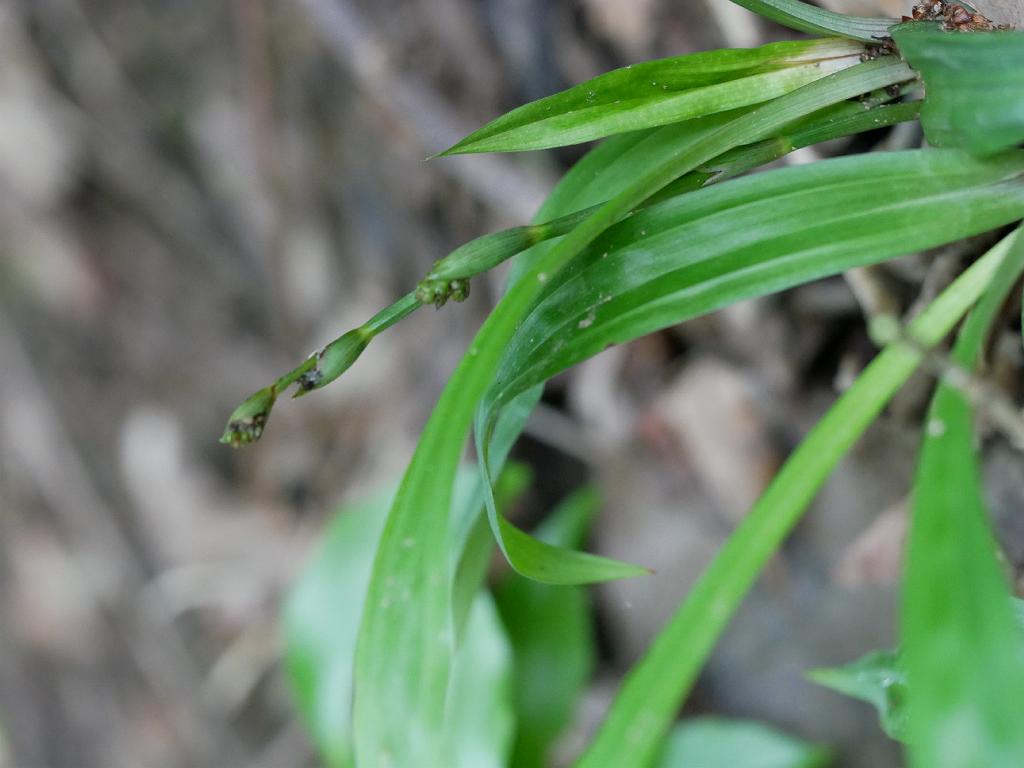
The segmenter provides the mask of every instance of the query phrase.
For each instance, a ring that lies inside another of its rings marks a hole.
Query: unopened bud
[[[276,400],[276,395],[273,385],[260,390],[252,395],[239,405],[231,415],[219,442],[236,448],[257,441],[261,436],[271,410]]]
[[[295,394],[296,398],[312,390],[321,388],[338,378],[354,363],[366,348],[373,337],[363,329],[358,328],[348,332],[329,344],[317,353],[317,361],[315,367],[301,376],[298,380],[299,389]]]

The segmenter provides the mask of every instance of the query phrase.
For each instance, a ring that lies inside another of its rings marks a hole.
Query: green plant
[[[1006,226],[1024,218],[1024,151],[1011,148],[1024,141],[1024,35],[999,29],[963,7],[929,0],[909,23],[841,16],[792,0],[736,0],[780,23],[827,38],[697,54],[630,66],[510,112],[440,154],[531,150],[608,137],[567,173],[531,224],[479,238],[439,261],[414,291],[249,398],[232,415],[222,441],[237,446],[259,438],[277,396],[294,384],[301,395],[338,378],[379,333],[423,306],[465,298],[472,277],[514,256],[506,293],[483,325],[438,402],[394,498],[339,519],[338,526],[365,526],[351,536],[376,543],[373,561],[350,562],[342,548],[317,560],[289,605],[290,663],[302,707],[329,764],[371,766],[505,765],[512,748],[511,721],[519,719],[514,765],[538,765],[570,708],[587,667],[586,614],[570,607],[580,584],[643,574],[643,568],[577,551],[584,512],[557,512],[545,534],[533,537],[505,520],[493,484],[546,379],[608,347],[745,299]],[[912,765],[931,768],[1024,765],[1024,734],[1014,702],[1024,695],[1024,659],[979,493],[969,402],[962,383],[980,363],[985,339],[1024,266],[1024,239],[1011,232],[975,263],[903,330],[890,319],[873,327],[891,341],[810,433],[717,556],[625,682],[601,730],[575,765],[585,768],[687,764],[674,747],[662,753],[681,703],[733,612],[831,471],[904,382],[969,310],[944,380],[936,393],[920,463],[905,584],[901,668],[906,673],[906,732]],[[551,721],[537,717],[538,697],[508,681],[510,657],[528,674],[530,654],[558,644],[543,620],[529,636],[517,630],[514,616],[552,604],[571,614],[581,640],[560,651],[567,679],[553,694]],[[743,176],[801,146],[919,118],[934,148],[853,156]],[[516,575],[498,590],[498,607],[513,629],[506,636],[482,582],[483,565],[496,543]],[[315,616],[334,594],[327,583],[348,585],[347,612],[343,625],[324,628]],[[478,468],[456,483],[461,453],[472,425]],[[819,765],[822,753],[798,749],[789,765]],[[491,684],[465,685],[470,668]],[[965,659],[954,675],[947,660],[952,653]]]

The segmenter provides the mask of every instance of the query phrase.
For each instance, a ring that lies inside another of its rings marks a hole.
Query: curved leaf
[[[489,123],[441,154],[525,151],[575,144],[611,135],[667,124],[765,102],[858,62],[864,47],[851,41],[832,39],[773,43],[754,49],[724,49],[646,62],[617,69],[553,95],[522,106]]]
[[[491,490],[491,484],[488,479],[484,484],[485,499],[492,530],[507,561],[521,574],[548,583],[577,583],[622,575],[620,571],[610,569],[604,574],[587,562],[591,556],[558,550],[535,540],[512,526],[497,513]],[[716,130],[702,135],[681,158],[671,160],[667,170],[656,167],[652,173],[661,174],[667,179],[671,173],[672,163],[680,163],[692,152],[695,157],[699,152],[723,154],[712,147],[736,141],[729,134],[749,132],[757,136],[758,124],[770,119],[772,127],[761,127],[762,135],[768,134],[824,106],[820,103],[799,115],[794,105],[801,101],[812,101],[819,90],[835,103],[845,100],[845,94],[834,86],[826,90],[823,84],[829,81],[821,81],[742,116]],[[530,391],[530,384],[520,386],[513,394],[507,389],[502,393],[500,386],[502,375],[499,368],[498,385],[492,385],[478,411],[475,426],[475,434],[481,472],[492,476],[496,473],[502,459],[492,454],[492,432],[499,419],[497,407]],[[585,237],[591,237],[586,228],[593,220],[589,219],[562,242],[532,265],[535,283],[531,287],[536,294],[547,295],[571,273],[575,275],[575,267],[563,274],[544,265],[544,258],[552,259],[558,255],[558,249],[572,242],[573,237],[585,232]],[[885,78],[887,72],[889,77],[904,79],[906,75],[898,68],[881,60],[861,65],[861,69],[832,76],[831,82],[866,82],[854,76]],[[586,336],[586,330],[593,321],[594,307],[613,294],[596,293],[584,317],[576,323],[576,330]],[[526,338],[531,345],[536,340],[529,331],[523,332],[528,320],[517,323],[516,333],[503,357],[503,365],[509,362],[509,352],[517,347],[516,339]],[[636,188],[646,182],[642,179],[628,187],[595,215],[628,201]],[[1010,202],[1011,213],[1002,212],[994,226],[1017,216],[1017,208]],[[515,363],[504,367],[528,366],[530,358],[523,356]],[[642,262],[631,266],[626,272],[641,271]],[[643,212],[658,214],[662,206],[655,206]],[[538,386],[545,378],[537,376],[531,383]],[[591,247],[590,253],[603,254],[603,249]],[[644,236],[643,228],[636,228],[637,235]],[[698,214],[714,212],[697,208]],[[493,314],[498,315],[503,310],[500,305]],[[627,227],[635,216],[620,226]],[[617,210],[628,213],[624,205]],[[766,292],[774,289],[770,281]],[[985,206],[979,206],[979,211],[985,211]],[[555,344],[556,353],[562,348]],[[689,201],[689,196],[678,199]],[[593,349],[590,354],[601,350]],[[648,331],[660,326],[654,325]]]
[[[735,3],[759,15],[796,30],[814,34],[834,34],[868,43],[877,43],[887,38],[889,28],[896,23],[895,19],[870,18],[849,16],[826,10],[798,0],[731,0]]]
[[[792,529],[832,470],[922,360],[919,346],[930,347],[944,337],[990,283],[1010,244],[1005,239],[966,271],[909,325],[908,332],[918,343],[913,346],[898,343],[885,348],[813,428],[728,540],[626,679],[605,722],[576,768],[643,768],[650,764],[664,735],[668,732],[682,701],[726,625],[763,568]]]
[[[607,348],[743,299],[763,295],[838,272],[970,236],[1024,217],[1024,152],[984,161],[958,151],[921,150],[843,158],[768,172],[674,198],[644,210],[608,230],[579,256],[570,269],[548,281],[545,293],[506,346],[499,371],[478,412],[475,432],[481,470],[493,473],[499,465],[490,454],[491,434],[504,404],[570,366]],[[488,513],[505,556],[518,573],[543,581],[578,578],[550,548],[537,543],[498,516],[484,484]]]
[[[904,584],[902,655],[908,678],[908,718],[911,764],[923,768],[1008,768],[1024,765],[1024,741],[1020,705],[1024,697],[1024,648],[1008,598],[1008,587],[996,557],[997,548],[986,514],[974,444],[971,408],[959,390],[945,382],[940,385],[932,402],[915,487]],[[969,369],[977,367],[985,339],[1017,277],[1024,271],[1024,236],[1019,235],[984,299],[966,323],[951,356],[956,363]]]
[[[488,399],[496,405],[603,349],[728,304],[863,265],[970,236],[1024,217],[1024,151],[982,161],[957,151],[915,150],[840,158],[758,174],[669,200],[640,212],[605,232],[566,272],[551,280],[543,297],[517,331],[503,355],[502,365]]]
[[[929,142],[936,146],[958,147],[981,154],[988,154],[1024,143],[1024,33],[1002,31],[965,33],[945,32],[931,24],[913,23],[893,28],[893,37],[904,57],[922,75],[927,91],[921,115],[922,125]]]

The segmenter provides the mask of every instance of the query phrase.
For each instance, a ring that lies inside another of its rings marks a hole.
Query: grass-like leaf
[[[829,750],[808,744],[756,722],[709,717],[687,719],[674,728],[667,741],[665,752],[657,764],[658,768],[724,768],[732,765],[738,768],[822,768],[829,763]]]
[[[543,768],[548,765],[547,752],[569,721],[592,670],[595,652],[592,621],[588,597],[581,587],[543,585],[511,573],[496,589],[495,598],[514,649],[514,701],[517,718],[517,729],[511,765],[517,768]],[[580,547],[599,502],[598,494],[592,489],[585,489],[575,493],[559,505],[536,532],[538,538],[555,546],[576,548]]]
[[[946,32],[931,24],[913,23],[893,28],[893,37],[906,60],[921,73],[927,92],[921,115],[922,125],[929,142],[936,146],[960,147],[981,154],[988,154],[1024,143],[1024,33],[1004,31],[965,33]]]
[[[858,43],[834,38],[830,39],[774,43],[753,49],[723,49],[635,64],[612,71],[551,96],[523,105],[486,125],[441,154],[526,151],[575,144],[615,134],[658,126],[766,102],[836,71],[855,65],[864,49]]]
[[[493,532],[508,562],[521,574],[550,583],[582,583],[589,579],[588,571],[597,575],[596,570],[588,565],[586,556],[579,553],[569,553],[536,541],[513,526],[497,514],[495,505],[490,493],[490,482],[484,484],[485,498]],[[498,407],[520,396],[545,380],[546,376],[536,376],[527,384],[525,377],[518,377],[512,386],[501,387],[503,373],[521,368],[530,368],[534,362],[528,354],[523,354],[522,339],[532,346],[537,340],[536,333],[522,332],[529,319],[518,323],[516,333],[505,353],[498,376],[498,384],[492,386],[478,412],[475,433],[481,471],[493,476],[500,466],[501,459],[494,456],[491,448],[493,427],[499,421]],[[761,128],[767,134],[824,106],[819,103],[815,109],[807,108],[803,115],[796,114],[791,105],[808,99],[822,87],[819,82],[738,118],[716,130],[703,135],[691,145],[692,157],[702,152],[722,154],[708,147],[723,146],[730,141],[741,144],[730,135],[749,133],[756,136],[757,127],[766,117],[780,122],[771,128]],[[646,275],[647,256],[654,256],[650,261],[657,262],[659,257],[673,259],[676,251],[661,251],[637,257],[637,262],[623,270],[617,261],[615,268],[597,267],[594,271],[611,280],[614,287],[609,291],[592,293],[585,314],[575,321],[575,326],[563,329],[565,336],[549,346],[551,351],[559,353],[567,342],[580,334],[586,339],[594,340],[588,329],[595,319],[596,308],[626,286],[632,274]],[[561,243],[532,265],[534,283],[531,287],[536,294],[549,295],[571,273],[557,274],[557,269],[547,267],[543,261],[558,256],[560,249],[595,220],[589,219]],[[1010,202],[1007,210],[1002,210],[1001,196],[989,193],[990,201],[1000,212],[993,217],[989,228],[1021,216],[1020,199]],[[873,62],[862,66],[864,74],[891,71],[894,77],[901,78],[905,76],[886,62]],[[640,184],[646,183],[642,180],[629,186],[617,197],[600,209],[596,215],[628,200]],[[671,323],[665,317],[678,309],[667,309],[651,299],[651,308],[665,310],[660,317],[661,325],[653,324],[647,325],[647,332]],[[715,287],[714,274],[695,275],[693,282],[696,286]],[[706,215],[713,219],[716,212],[713,202],[709,208],[694,208],[694,218]],[[610,337],[608,341],[574,359],[579,361],[588,354],[594,354],[609,343],[625,339]],[[646,233],[641,226],[623,238],[635,237],[642,239]],[[599,261],[605,261],[603,246],[590,248],[590,254],[599,254]],[[767,279],[764,283],[765,292],[778,289],[780,285]],[[671,172],[656,166],[652,173],[668,177]],[[828,91],[833,103],[842,101],[834,88]],[[988,206],[979,203],[978,212],[983,214],[975,222],[983,220]],[[682,159],[669,159],[669,166],[689,159],[684,151]],[[846,73],[839,73],[832,82],[843,81],[850,76]],[[643,213],[657,216],[661,206],[656,206]],[[672,246],[683,253],[689,252],[685,246],[677,242]],[[592,263],[594,259],[583,254],[582,263]],[[989,171],[999,175],[1005,172],[992,166]],[[638,217],[634,216],[620,226],[627,227]],[[765,235],[765,241],[783,233],[775,231],[774,235]],[[805,223],[808,217],[802,211],[798,217]],[[795,242],[788,242],[785,248],[796,248]],[[518,360],[511,362],[510,354],[519,355]],[[538,358],[543,356],[546,352],[534,351]],[[754,292],[760,282],[754,278]],[[642,296],[637,299],[642,305],[646,298]],[[502,309],[499,305],[494,314],[499,315]],[[600,240],[602,245],[611,234]],[[734,268],[728,262],[724,262],[727,268]],[[951,239],[964,235],[955,233]],[[538,315],[536,308],[530,317]],[[804,279],[813,279],[814,275],[809,275]],[[688,197],[678,198],[689,201]]]
[[[798,0],[731,0],[738,5],[790,28],[812,34],[836,35],[868,43],[877,43],[888,37],[888,30],[898,20],[892,19],[857,17],[832,12]]]
[[[764,139],[800,117],[857,95],[909,79],[914,75],[904,64],[887,58],[864,63],[814,82],[734,120],[694,144],[678,147],[663,165],[636,177],[628,186],[537,259],[511,287],[482,326],[465,357],[453,373],[424,430],[395,499],[377,551],[358,642],[354,709],[357,758],[363,766],[444,766],[439,737],[453,651],[452,609],[447,546],[453,480],[475,409],[491,383],[509,339],[550,280],[610,226],[675,179],[736,146]],[[557,549],[547,573],[563,566],[578,570],[589,566],[589,581],[623,574],[621,565]],[[489,512],[494,518],[493,499],[488,497]]]
[[[922,356],[919,346],[932,346],[944,337],[991,282],[1011,243],[1005,239],[966,271],[909,325],[908,332],[917,345],[894,344],[886,348],[864,371],[806,437],[741,524],[735,530],[645,654],[628,675],[606,721],[576,768],[643,768],[652,762],[662,738],[667,734],[682,701],[722,631],[763,568],[792,529],[832,470],[919,364]]]
[[[1008,598],[1008,587],[996,557],[996,546],[985,511],[975,448],[971,408],[961,392],[946,381],[936,391],[927,421],[926,436],[916,478],[904,584],[902,653],[908,680],[908,722],[911,765],[922,768],[1009,768],[1024,765],[1024,740],[1020,704],[1024,699],[1024,648]],[[954,362],[968,369],[977,367],[987,335],[1007,295],[1024,268],[1024,237],[1018,235],[988,292],[962,330],[952,354]]]
[[[620,343],[736,301],[768,293],[858,266],[970,236],[1024,217],[1024,151],[983,161],[957,151],[914,150],[840,158],[760,174],[668,200],[638,213],[603,233],[566,272],[549,281],[545,294],[510,341],[490,398],[496,405],[614,343]]]

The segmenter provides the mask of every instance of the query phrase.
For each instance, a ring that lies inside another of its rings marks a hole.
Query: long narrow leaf
[[[1024,765],[1024,725],[1019,704],[1024,700],[1024,648],[1008,598],[1008,588],[996,558],[996,545],[985,512],[974,442],[971,408],[961,393],[949,383],[941,383],[937,391],[928,417],[926,435],[915,484],[912,523],[909,538],[903,604],[903,659],[908,677],[908,716],[911,764],[920,768],[1008,768]],[[967,321],[952,354],[954,361],[968,369],[977,366],[987,335],[1009,291],[1024,268],[1024,238],[1020,234],[981,304]]]
[[[499,402],[605,348],[724,305],[851,268],[966,237],[1024,217],[1024,153],[1018,152],[983,161],[957,151],[918,150],[847,157],[764,173],[670,200],[640,212],[603,234],[568,271],[550,283],[544,298],[533,310],[510,343],[494,391]]]
[[[920,101],[897,104],[866,105],[857,100],[834,105],[782,129],[776,136],[731,150],[678,179],[647,201],[644,206],[736,176],[773,161],[803,147],[912,120],[919,115]],[[697,140],[750,110],[734,110],[730,112],[618,137],[587,156],[588,161],[600,161],[600,167],[586,188],[598,193],[603,201],[627,184],[640,170],[656,166],[681,144]],[[538,244],[565,235],[595,211],[600,202],[588,207],[567,206],[572,211],[551,219],[552,206],[546,205],[538,222],[482,236],[460,247],[435,264],[425,281],[448,281],[473,277]],[[605,159],[609,149],[614,152],[614,159]],[[580,163],[580,171],[592,164]]]
[[[517,108],[464,138],[442,154],[524,151],[574,144],[620,133],[658,126],[765,102],[837,71],[855,65],[864,49],[851,41],[833,39],[774,43],[754,49],[723,49],[631,65],[605,74],[567,90]]]
[[[811,431],[716,556],[645,654],[627,677],[609,715],[577,768],[643,768],[650,764],[683,699],[725,627],[760,572],[799,519],[835,466],[922,360],[919,348],[895,343],[874,360]],[[1011,243],[1005,239],[964,273],[911,323],[908,332],[920,345],[931,346],[943,338],[989,284]]]

